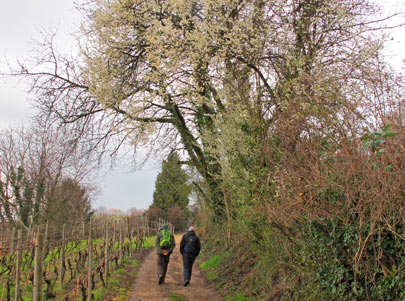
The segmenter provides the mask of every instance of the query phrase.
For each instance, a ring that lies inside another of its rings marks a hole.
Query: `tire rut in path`
[[[141,264],[129,300],[134,301],[141,301],[145,300],[152,301],[167,301],[171,295],[179,295],[188,301],[197,301],[201,300],[212,301],[221,301],[222,298],[218,292],[208,284],[198,267],[198,262],[194,263],[192,276],[190,285],[186,287],[183,286],[183,268],[181,255],[179,251],[181,236],[176,236],[176,247],[171,255],[164,285],[158,285],[157,268],[156,264],[157,258],[155,250],[152,250],[145,258]]]

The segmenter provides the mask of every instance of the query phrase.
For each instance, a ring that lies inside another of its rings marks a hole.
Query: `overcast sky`
[[[3,63],[6,56],[10,63],[15,63],[16,58],[25,59],[32,48],[32,40],[39,37],[38,29],[46,29],[50,27],[58,27],[57,47],[68,53],[74,46],[74,39],[68,34],[76,30],[80,22],[80,15],[75,9],[74,1],[70,0],[0,0],[0,62]],[[125,211],[133,206],[140,209],[146,208],[151,204],[155,181],[158,171],[156,165],[150,164],[141,170],[134,173],[130,168],[119,168],[113,171],[103,179],[98,180],[101,194],[93,203],[93,207],[103,206],[107,208],[115,208]],[[33,113],[26,99],[25,86],[12,80],[5,81],[0,78],[0,128],[19,126],[23,123],[29,124],[29,118]],[[405,57],[405,33],[403,29],[397,29],[393,34],[393,40],[389,43],[391,59],[397,69],[404,71],[402,68]],[[392,12],[405,10],[405,0],[386,0],[381,2]],[[400,19],[396,18],[396,23],[404,21],[405,17],[403,15]],[[0,69],[4,71],[4,65],[0,65]]]
[[[43,30],[52,27],[58,27],[57,48],[69,53],[75,46],[73,37],[69,34],[76,30],[80,22],[81,16],[75,9],[74,0],[0,0],[0,62],[4,63],[6,57],[11,64],[15,63],[17,57],[21,59],[27,58],[32,46],[33,39],[40,37],[38,30]],[[93,202],[94,209],[100,206],[119,209],[125,211],[133,207],[140,209],[147,209],[152,202],[155,181],[159,168],[152,162],[140,170],[133,173],[130,167],[124,168],[117,168],[109,173],[104,177],[98,177],[97,182],[101,193]],[[26,86],[13,80],[6,80],[0,79],[0,128],[17,127],[24,123],[29,125],[29,118],[33,113],[26,99]],[[4,70],[3,63],[0,68]]]

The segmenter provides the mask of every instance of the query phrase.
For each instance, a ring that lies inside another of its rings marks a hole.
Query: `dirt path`
[[[140,301],[144,300],[153,301],[171,300],[168,298],[171,296],[183,297],[183,300],[192,301],[206,300],[213,301],[221,301],[222,299],[218,292],[216,292],[214,288],[210,287],[198,268],[198,261],[193,266],[193,271],[190,285],[186,287],[183,286],[183,272],[182,259],[179,250],[181,236],[176,236],[176,247],[171,255],[164,285],[158,285],[157,269],[156,264],[157,256],[155,250],[152,250],[143,261],[139,269],[129,300],[134,301]]]

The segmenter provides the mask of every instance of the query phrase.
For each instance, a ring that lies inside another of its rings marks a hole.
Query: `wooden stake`
[[[15,244],[15,230],[16,230],[13,226],[11,237],[11,254],[15,253],[14,252]]]
[[[42,300],[42,278],[43,252],[42,254],[44,247],[44,235],[41,231],[41,226],[37,225],[37,231],[35,249],[35,256],[34,277],[33,297],[33,301],[38,301]]]
[[[108,234],[109,230],[108,223],[107,221],[105,228],[105,283],[107,286],[107,281],[109,270],[109,259],[108,261],[109,255],[109,236]]]
[[[121,221],[119,225],[120,225],[119,228],[120,231],[119,236],[119,259],[121,264],[122,264],[123,258],[123,250],[122,246],[123,242],[123,227],[124,225],[122,221]]]
[[[89,227],[88,246],[88,285],[87,290],[88,300],[91,300],[92,298],[92,225],[91,220],[90,218]]]
[[[60,274],[59,276],[60,288],[62,288],[63,284],[64,275],[65,271],[65,226],[67,225],[63,225],[62,230],[62,239],[61,244],[60,263]]]
[[[21,293],[20,288],[21,269],[22,255],[22,230],[20,229],[18,230],[17,239],[17,256],[16,261],[17,259],[16,266],[16,270],[15,289],[15,300],[18,301],[20,300]]]

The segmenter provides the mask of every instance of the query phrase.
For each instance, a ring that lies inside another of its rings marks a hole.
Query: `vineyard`
[[[99,288],[107,286],[110,273],[131,259],[141,249],[146,237],[154,235],[164,221],[149,222],[145,217],[113,216],[97,216],[87,221],[73,221],[69,224],[58,226],[39,225],[24,229],[10,229],[5,225],[0,225],[0,300],[36,300],[47,299],[70,300],[75,299],[90,300],[89,296],[94,297],[93,292]]]

